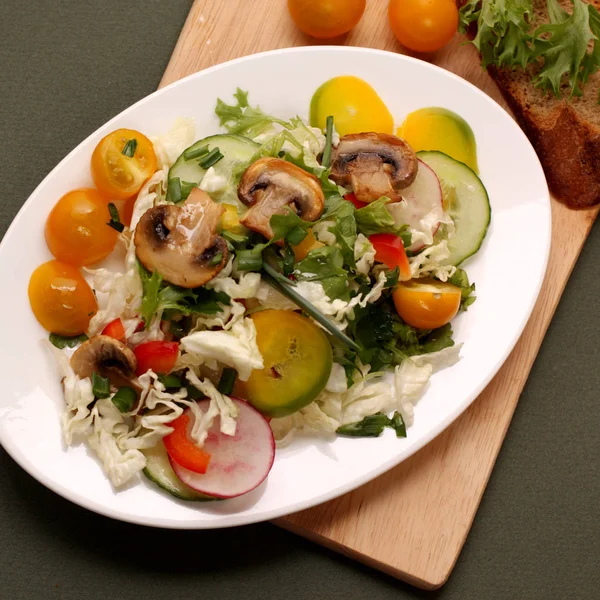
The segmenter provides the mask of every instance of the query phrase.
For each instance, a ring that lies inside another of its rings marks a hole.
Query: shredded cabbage
[[[375,249],[374,247],[367,237],[359,233],[357,236],[354,247],[354,256],[356,263],[356,269],[358,273],[367,274],[370,272],[374,265],[375,259]]]
[[[193,118],[178,118],[171,129],[165,134],[151,138],[158,161],[159,169],[169,169],[174,163],[184,150],[193,144],[195,136],[195,126]]]
[[[263,369],[263,359],[256,342],[256,331],[254,323],[251,318],[245,318],[235,322],[230,330],[216,331],[200,331],[189,334],[181,339],[181,348],[189,355],[186,360],[188,365],[193,364],[197,366],[205,364],[210,368],[216,368],[216,361],[236,369],[241,380],[246,381],[250,376],[252,369]]]

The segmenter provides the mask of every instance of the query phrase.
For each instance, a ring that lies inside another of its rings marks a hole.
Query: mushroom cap
[[[320,217],[324,208],[324,195],[318,178],[293,164],[281,159],[266,157],[253,162],[243,174],[238,187],[238,197],[242,202],[250,207],[241,220],[242,224],[252,230],[260,233],[269,239],[274,236],[270,224],[270,218],[276,214],[286,214],[290,206],[303,220],[314,221]]]
[[[357,199],[362,202],[372,202],[386,195],[393,201],[403,200],[399,190],[409,186],[416,178],[418,165],[415,153],[407,142],[395,136],[381,133],[368,132],[346,135],[341,138],[339,144],[332,152],[331,179],[342,186],[351,187]]]
[[[104,377],[108,377],[113,385],[118,387],[129,384],[134,377],[137,366],[137,360],[133,351],[121,342],[109,336],[103,335],[98,335],[92,337],[79,346],[72,356],[70,362],[72,370],[81,378],[90,378],[95,371]]]
[[[225,210],[223,206],[214,202],[204,191],[194,188],[184,203],[180,205],[169,204],[156,206],[146,211],[142,216],[136,228],[134,240],[137,257],[148,271],[158,271],[165,280],[175,285],[187,288],[199,287],[217,275],[228,262],[228,250],[226,241],[216,233],[221,217]]]

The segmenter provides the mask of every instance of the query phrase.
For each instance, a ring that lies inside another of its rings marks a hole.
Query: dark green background
[[[7,600],[67,599],[258,598],[313,599],[404,598],[429,597],[466,600],[584,598],[596,597],[600,588],[599,468],[599,325],[600,267],[600,236],[593,230],[565,293],[527,385],[465,547],[447,586],[428,595],[267,524],[214,532],[192,532],[157,530],[116,522],[83,510],[42,487],[0,450],[0,597]],[[0,226],[2,234],[35,186],[67,152],[112,116],[157,88],[192,0],[98,1],[86,0],[18,1],[0,3]],[[510,271],[497,274],[511,286]],[[10,293],[11,282],[1,282],[2,293]],[[10,340],[3,340],[3,352],[10,352]],[[527,269],[527,248],[523,248],[523,268]]]

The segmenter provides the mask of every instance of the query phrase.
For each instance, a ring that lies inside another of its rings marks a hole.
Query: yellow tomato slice
[[[39,266],[33,273],[29,281],[28,294],[32,310],[36,318],[44,328],[50,332],[65,336],[74,336],[83,333],[88,327],[90,319],[97,311],[97,302],[94,293],[77,268],[56,260],[52,260]]]
[[[94,182],[99,191],[108,198],[124,200],[137,194],[147,179],[156,171],[157,161],[152,142],[139,131],[127,129],[120,129],[111,133],[102,139],[96,147],[92,155],[91,164],[91,171]]]
[[[419,329],[435,329],[443,326],[451,321],[459,310],[461,298],[461,290],[456,286],[431,279],[418,279],[399,283],[393,293],[393,301],[399,316],[408,324]]]
[[[310,109],[310,125],[324,130],[326,126],[326,120],[329,115],[333,116],[336,130],[341,136],[352,133],[373,132],[392,134],[394,127],[394,120],[390,112],[378,94],[368,83],[361,79],[353,76],[340,76],[329,80],[320,86],[313,96]]]
[[[332,368],[332,351],[330,343],[323,331],[309,319],[293,311],[277,310],[265,310],[252,315],[257,334],[257,344],[264,361],[264,369],[252,371],[250,378],[235,390],[262,413],[272,417],[280,417],[288,415],[304,407],[313,401],[326,385]]]

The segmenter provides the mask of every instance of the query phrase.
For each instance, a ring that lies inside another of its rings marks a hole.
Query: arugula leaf
[[[220,125],[225,127],[232,134],[245,135],[249,137],[255,137],[269,128],[275,123],[279,124],[287,129],[291,128],[290,123],[264,113],[258,106],[254,107],[249,106],[248,101],[248,93],[238,88],[234,95],[237,104],[228,105],[222,99],[218,98],[215,110],[216,115],[219,117]]]
[[[293,232],[297,235],[296,229],[300,229],[306,231],[315,224],[312,222],[302,220],[291,208],[283,215],[276,214],[271,217],[269,222],[274,234],[272,240],[271,238],[270,243],[276,242],[280,240],[285,239]],[[296,238],[294,243],[298,243]]]
[[[152,319],[158,308],[158,295],[163,279],[159,272],[155,270],[151,275],[139,261],[137,262],[138,272],[142,282],[143,292],[141,310],[141,315],[147,327],[149,326]]]
[[[342,251],[336,246],[324,246],[310,251],[306,258],[297,263],[294,273],[297,279],[307,281],[318,281],[322,285],[325,292],[330,299],[347,298],[348,294],[347,282],[348,280],[348,273],[343,269],[344,261]]]
[[[334,234],[341,249],[345,264],[350,268],[354,269],[356,266],[354,255],[354,248],[357,236],[357,228],[355,216],[355,209],[351,202],[345,200],[338,196],[330,198],[327,202],[326,220],[334,220],[334,225],[328,229]]]
[[[550,0],[549,6],[553,6],[551,14],[554,19],[562,19],[558,22],[541,25],[534,33],[535,38],[533,52],[533,58],[543,58],[543,65],[534,81],[535,85],[543,89],[552,91],[556,96],[560,95],[561,82],[564,76],[568,76],[569,83],[573,94],[579,95],[581,91],[579,87],[582,64],[587,53],[588,43],[595,38],[590,29],[590,12],[581,0],[574,0],[572,13],[567,19],[555,0]]]
[[[192,290],[163,283],[163,277],[155,270],[151,275],[138,261],[138,270],[142,281],[143,291],[141,314],[145,324],[149,326],[155,314],[164,311],[171,311],[180,313],[187,316],[194,314],[216,314],[222,311],[220,304],[230,305],[230,298],[226,293],[208,289],[203,287]]]
[[[475,291],[475,284],[470,284],[467,273],[462,269],[457,268],[453,276],[449,278],[448,282],[461,288],[461,300],[460,311],[466,311],[469,306],[475,302],[476,296],[472,295]]]
[[[55,347],[59,349],[63,349],[66,347],[73,348],[89,339],[86,334],[77,335],[79,336],[68,337],[53,333],[50,333],[49,340]]]
[[[286,153],[283,158],[287,161],[312,174],[318,178],[324,193],[326,200],[334,196],[340,197],[346,191],[329,178],[331,172],[330,168],[324,168],[321,166],[314,168],[306,164],[303,153],[296,157],[294,157],[288,153]]]
[[[388,210],[386,206],[390,199],[384,196],[362,208],[355,211],[355,218],[358,231],[367,236],[378,233],[392,233],[402,238],[405,247],[410,246],[411,242],[411,234],[408,226],[404,225],[399,227],[396,225],[393,217]]]
[[[405,349],[406,356],[413,356],[435,352],[454,345],[454,341],[451,336],[453,332],[450,323],[433,331],[418,343],[420,344]]]

